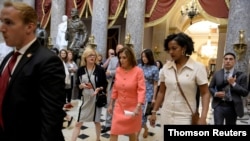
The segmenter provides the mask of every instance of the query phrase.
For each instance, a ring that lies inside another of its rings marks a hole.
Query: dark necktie
[[[228,79],[230,73],[231,72],[227,71],[226,70],[225,74],[224,78],[225,76],[225,81],[228,85],[226,85],[224,89],[225,89],[225,95],[224,100],[227,101],[231,101],[232,99],[231,95],[230,86],[228,83],[227,79]]]
[[[227,80],[229,76],[230,72],[228,71],[226,71],[224,77],[224,79],[227,83]]]
[[[9,79],[11,76],[12,70],[16,62],[18,55],[20,55],[20,53],[19,52],[15,52],[12,56],[8,63],[4,69],[0,77],[0,89],[1,87],[0,96],[0,127],[3,127],[3,122],[2,111],[2,107],[4,96],[6,92],[7,86],[8,88]]]

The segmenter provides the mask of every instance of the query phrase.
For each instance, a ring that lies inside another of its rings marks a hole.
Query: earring
[[[185,51],[183,49],[182,54],[183,55],[185,55]]]

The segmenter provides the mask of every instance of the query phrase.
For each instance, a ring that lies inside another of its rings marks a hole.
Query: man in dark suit
[[[65,102],[64,85],[65,74],[62,61],[52,52],[48,48],[42,47],[35,34],[37,21],[37,15],[35,10],[27,4],[20,2],[14,2],[6,1],[0,15],[0,30],[7,45],[14,47],[14,51],[10,52],[4,59],[0,67],[0,141],[17,141],[21,140],[44,141],[65,141],[62,132],[62,125],[65,114],[62,108]],[[10,64],[14,57],[14,53],[19,52],[19,55],[12,70]],[[2,86],[7,86],[6,89]]]
[[[213,98],[212,105],[213,110],[214,108],[214,121],[215,125],[223,125],[225,119],[225,124],[228,125],[236,125],[237,116],[242,117],[244,114],[244,109],[243,105],[242,98],[248,95],[248,91],[247,76],[245,73],[239,71],[234,68],[236,62],[235,57],[236,59],[235,54],[229,52],[224,55],[223,61],[224,59],[224,68],[216,72],[215,73],[210,83],[209,88],[211,94]]]

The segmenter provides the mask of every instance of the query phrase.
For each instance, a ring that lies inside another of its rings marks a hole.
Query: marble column
[[[245,52],[244,56],[242,56],[242,58],[238,60],[237,61],[236,65],[236,69],[241,70],[239,71],[246,72],[248,76],[249,74],[249,67],[250,59],[249,61],[250,49],[250,27],[249,29],[250,21],[250,15],[246,13],[250,13],[250,4],[249,0],[231,0],[230,2],[230,6],[228,22],[227,35],[225,52],[235,52],[232,45],[240,43],[239,42],[239,32],[240,30],[244,30],[245,32],[245,36],[244,41],[247,46]],[[247,98],[243,98],[244,104],[244,111],[248,113],[247,108],[248,102]],[[246,114],[244,118],[247,116],[248,119],[250,117]]]
[[[144,22],[145,8],[146,0],[127,0],[127,15],[126,26],[126,30],[125,34],[130,34],[131,36],[130,43],[134,45],[135,54],[138,60],[140,57],[140,55],[143,48],[144,29]]]
[[[98,53],[102,54],[102,56],[106,56],[107,40],[108,22],[109,4],[109,0],[93,0],[93,9],[92,22],[91,31],[90,35],[94,35],[95,39],[95,43],[97,44],[97,48],[96,48]]]
[[[245,55],[239,60],[237,62],[236,68],[244,72],[248,72],[249,59],[250,49],[250,27],[249,29],[250,21],[250,15],[246,13],[250,13],[250,4],[249,0],[233,0],[231,1],[230,2],[230,6],[228,22],[227,33],[226,45],[225,52],[234,52],[233,47],[233,45],[239,43],[239,32],[240,30],[244,30],[245,32],[245,42],[247,45],[247,49]]]
[[[226,34],[227,30],[227,26],[225,25],[219,25],[218,28],[219,32],[218,47],[217,52],[216,67],[215,71],[220,70],[223,66],[223,58],[225,47]]]
[[[62,21],[62,16],[65,15],[66,7],[66,1],[58,0],[53,0],[52,2],[51,11],[50,28],[50,35],[48,35],[52,40],[52,44],[55,45],[56,45],[56,38],[58,30],[58,26]]]

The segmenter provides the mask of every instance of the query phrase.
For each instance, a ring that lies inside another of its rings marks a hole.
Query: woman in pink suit
[[[112,121],[110,141],[118,141],[118,135],[123,135],[125,134],[129,136],[129,141],[136,141],[136,134],[140,131],[141,127],[142,117],[142,112],[141,105],[144,104],[145,98],[145,92],[146,90],[143,70],[137,66],[136,59],[132,48],[128,47],[124,47],[118,52],[119,66],[116,71],[115,80],[113,88],[111,100],[110,104],[108,108],[109,113],[113,115]],[[112,111],[112,105],[115,104],[113,114]]]

